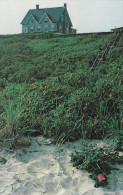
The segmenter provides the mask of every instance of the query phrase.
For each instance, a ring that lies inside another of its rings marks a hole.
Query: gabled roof
[[[51,20],[51,16],[50,18],[49,14],[45,13],[41,19],[40,19],[39,23],[41,23],[41,22],[44,18],[46,16],[53,22],[57,22],[52,18]]]
[[[38,20],[38,19],[34,14],[33,17],[34,17],[37,22]]]
[[[47,14],[50,19],[53,23],[56,23],[57,22],[51,15]]]
[[[26,21],[25,25],[28,21],[29,21],[32,16],[34,18],[37,23],[38,21],[36,16],[31,14]]]
[[[28,19],[29,19],[30,15],[36,16],[35,17],[38,23],[44,15],[46,13],[52,21],[53,23],[54,21],[54,23],[59,21],[60,18],[66,8],[64,7],[55,7],[57,8],[53,8],[37,9],[32,9],[28,11],[28,12],[22,21],[21,24],[24,24],[22,25],[26,24]],[[71,23],[71,20],[70,21]]]

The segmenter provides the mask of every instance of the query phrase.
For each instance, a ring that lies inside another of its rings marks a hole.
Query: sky
[[[76,28],[78,33],[99,32],[111,31],[109,30],[116,27],[123,27],[123,0],[0,0],[0,34],[14,34],[21,33],[22,29],[21,24],[20,24],[22,20],[30,8],[31,9],[35,9],[37,3],[38,4],[40,8],[59,7],[64,6],[64,3],[67,3],[67,9],[69,13],[74,28]]]

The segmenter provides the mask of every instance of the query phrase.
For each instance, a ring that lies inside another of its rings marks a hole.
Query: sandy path
[[[110,195],[108,194],[115,195],[119,195],[123,194],[123,185],[122,170],[112,173],[111,178],[110,185],[110,189],[94,188],[94,182],[88,177],[88,173],[84,171],[77,170],[70,162],[70,154],[77,149],[81,148],[83,144],[81,140],[74,143],[67,143],[59,147],[53,145],[50,140],[47,140],[42,137],[38,137],[33,139],[32,144],[30,147],[17,150],[11,153],[4,150],[0,152],[2,157],[3,158],[7,159],[7,163],[1,163],[0,168],[0,195]],[[115,173],[115,177],[113,176]]]

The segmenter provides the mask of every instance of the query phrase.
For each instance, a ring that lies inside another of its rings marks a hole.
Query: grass
[[[7,126],[10,126],[12,133],[24,135],[36,135],[40,134],[47,137],[53,137],[56,142],[64,143],[67,139],[73,141],[81,138],[88,139],[102,139],[106,136],[115,132],[120,135],[122,130],[122,96],[121,83],[123,58],[122,49],[122,40],[118,43],[118,47],[113,48],[107,57],[106,61],[103,61],[96,71],[91,72],[91,68],[98,53],[102,54],[107,44],[114,40],[115,34],[86,34],[82,36],[72,37],[61,37],[57,35],[47,34],[34,34],[6,36],[0,36],[0,65],[1,69],[0,76],[0,126],[1,130]]]
[[[25,146],[29,146],[31,142],[30,136],[42,135],[49,138],[53,138],[54,141],[58,146],[66,141],[74,141],[80,139],[101,139],[108,140],[113,139],[116,144],[115,150],[107,148],[98,148],[88,147],[86,150],[72,154],[72,158],[73,165],[80,169],[84,169],[90,172],[91,176],[95,181],[95,187],[104,186],[108,184],[108,176],[112,168],[112,164],[120,163],[122,155],[119,151],[123,152],[122,143],[123,145],[122,120],[122,83],[121,85],[122,73],[123,55],[122,51],[123,43],[123,39],[112,49],[106,58],[95,71],[92,71],[93,63],[97,55],[101,56],[108,43],[112,43],[116,35],[115,33],[109,34],[102,33],[100,34],[84,34],[83,36],[71,37],[64,37],[60,35],[55,35],[51,33],[16,35],[0,36],[0,65],[1,69],[0,74],[0,140],[8,140],[1,144],[9,145],[10,149]]]

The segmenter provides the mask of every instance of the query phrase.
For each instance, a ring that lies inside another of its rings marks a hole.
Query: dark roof
[[[64,7],[55,7],[57,8],[52,8],[36,9],[32,9],[28,11],[28,12],[22,21],[21,24],[26,24],[26,23],[32,14],[34,16],[38,23],[44,15],[46,13],[48,16],[54,23],[59,21],[60,18],[66,8]],[[71,23],[71,20],[70,21]]]
[[[56,21],[51,15],[47,14],[51,21],[55,23]]]
[[[110,29],[113,30],[122,30],[123,28],[123,27],[119,27],[119,28]]]
[[[38,19],[34,14],[33,17],[34,17],[37,22],[38,20]]]

